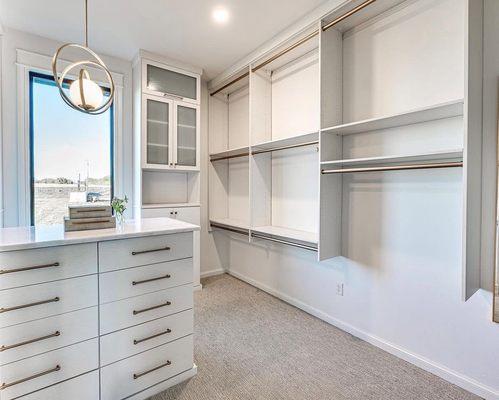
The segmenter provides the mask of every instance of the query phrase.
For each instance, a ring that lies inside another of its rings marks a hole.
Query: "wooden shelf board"
[[[464,103],[462,99],[459,100],[443,103],[428,107],[413,110],[403,113],[345,124],[329,127],[321,130],[322,132],[339,135],[347,135],[372,131],[392,128],[426,122],[463,115],[463,111]]]
[[[463,154],[463,149],[449,149],[449,150],[430,152],[426,153],[403,155],[372,157],[352,159],[345,159],[321,162],[321,166],[342,166],[365,165],[385,164],[389,163],[420,162],[443,160],[462,160]]]
[[[196,207],[200,207],[200,203],[150,203],[142,204],[142,209],[148,209],[167,208],[175,208]]]
[[[213,153],[210,154],[210,160],[215,160],[222,157],[233,156],[241,155],[244,154],[249,153],[249,147],[240,147],[242,148],[229,149],[221,152]]]
[[[319,132],[317,131],[315,132],[302,134],[295,136],[287,138],[273,140],[256,144],[251,146],[251,150],[253,151],[270,150],[282,147],[298,145],[319,140]]]
[[[304,231],[282,227],[274,226],[259,226],[257,227],[252,227],[252,232],[256,233],[260,233],[266,235],[277,238],[286,239],[318,245],[318,234],[313,232]]]

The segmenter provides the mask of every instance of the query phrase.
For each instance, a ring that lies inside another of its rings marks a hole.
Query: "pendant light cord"
[[[88,47],[88,0],[85,0],[84,17],[84,27],[85,43],[85,47]]]

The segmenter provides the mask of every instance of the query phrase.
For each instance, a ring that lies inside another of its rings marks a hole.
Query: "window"
[[[62,100],[52,76],[31,72],[29,76],[30,87],[30,169],[31,191],[31,225],[61,224],[68,213],[68,204],[73,203],[109,203],[113,193],[113,112],[112,107],[101,115],[88,115],[72,109]],[[64,90],[68,90],[71,81],[67,81]],[[110,91],[103,88],[104,93],[108,95]]]

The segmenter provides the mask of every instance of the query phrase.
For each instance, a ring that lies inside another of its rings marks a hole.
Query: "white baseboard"
[[[221,268],[218,268],[210,270],[201,272],[200,276],[201,278],[205,278],[209,277],[223,274],[227,272],[225,269]]]
[[[311,306],[257,281],[234,271],[229,270],[227,273],[276,297],[320,319],[367,342],[392,354],[431,373],[472,393],[489,400],[499,400],[499,392],[492,388],[486,386],[469,377],[460,374],[432,361],[397,346],[369,333],[356,328],[353,326],[329,315]]]

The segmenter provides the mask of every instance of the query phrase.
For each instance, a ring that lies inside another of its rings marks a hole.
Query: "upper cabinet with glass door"
[[[200,100],[200,79],[199,75],[178,68],[172,67],[153,61],[142,59],[143,88],[142,89],[144,93],[167,97],[190,103],[199,104]]]
[[[200,75],[145,59],[142,59],[142,162],[142,169],[157,170],[190,171],[199,171],[200,157],[199,141],[200,111],[199,101],[200,97]]]

